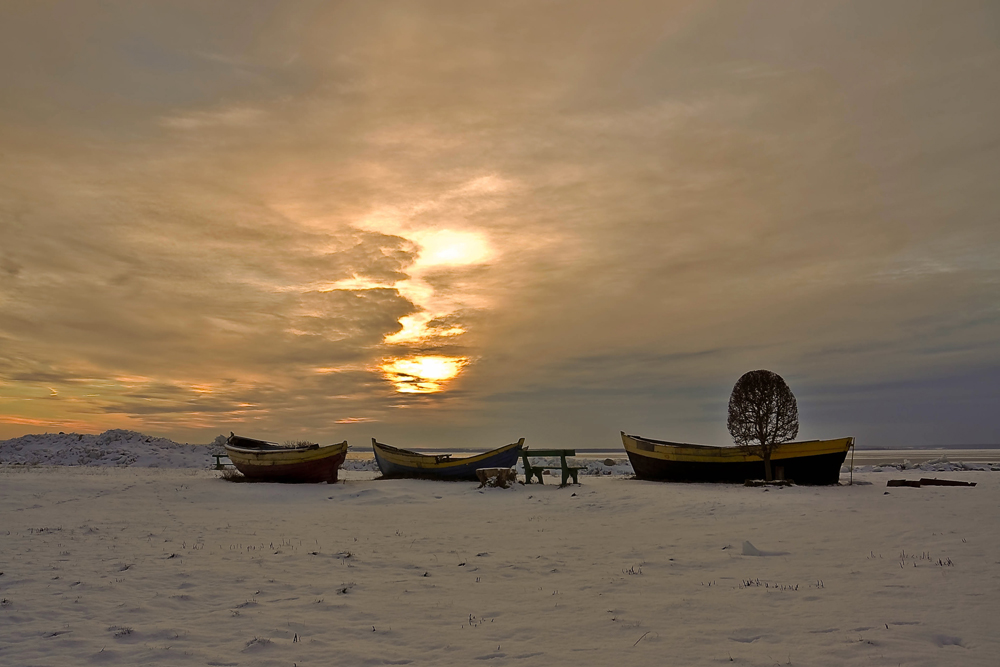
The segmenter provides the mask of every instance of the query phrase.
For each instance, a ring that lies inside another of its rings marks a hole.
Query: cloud
[[[164,126],[172,129],[185,130],[219,129],[229,127],[246,128],[262,124],[266,116],[265,112],[259,109],[244,107],[232,107],[210,111],[181,113],[176,115],[161,118],[160,123]]]
[[[276,439],[287,429],[335,437],[372,428],[447,444],[518,429],[558,440],[566,428],[583,442],[602,445],[630,423],[694,440],[719,438],[717,411],[740,373],[769,366],[800,386],[842,388],[869,385],[886,397],[893,382],[926,383],[997,365],[998,204],[996,198],[1000,103],[994,9],[816,3],[778,11],[749,5],[710,9],[699,3],[552,3],[532,7],[292,3],[260,12],[213,6],[118,7],[98,12],[25,6],[0,28],[0,81],[11,93],[0,117],[0,409],[18,419],[143,428],[190,440],[244,427]],[[473,359],[439,392],[400,394],[381,368],[385,359]],[[993,433],[982,416],[977,433]]]

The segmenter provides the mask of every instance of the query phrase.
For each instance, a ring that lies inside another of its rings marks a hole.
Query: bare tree
[[[765,467],[765,480],[772,481],[771,456],[778,444],[794,439],[798,435],[799,425],[796,399],[782,377],[770,370],[754,370],[742,375],[733,388],[728,409],[728,428],[737,446],[748,453],[762,457]]]

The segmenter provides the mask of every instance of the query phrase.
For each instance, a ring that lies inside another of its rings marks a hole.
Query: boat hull
[[[471,457],[455,458],[422,454],[385,445],[372,440],[375,459],[384,478],[416,478],[446,480],[460,480],[477,481],[476,470],[480,468],[510,468],[516,464],[524,440],[522,437],[518,442]]]
[[[628,456],[638,479],[662,481],[741,483],[748,479],[763,479],[765,475],[763,458],[745,453],[736,447],[716,447],[665,442],[623,434],[622,439]],[[785,443],[777,446],[772,456],[772,470],[776,478],[791,480],[798,484],[822,485],[837,484],[846,453],[854,444],[854,438]]]
[[[339,470],[346,457],[348,446],[347,441],[330,445],[310,447],[280,447],[258,441],[236,437],[235,446],[227,443],[226,448],[227,453],[234,466],[245,476],[253,480],[286,483],[337,483]],[[267,447],[252,447],[253,442],[273,446]]]

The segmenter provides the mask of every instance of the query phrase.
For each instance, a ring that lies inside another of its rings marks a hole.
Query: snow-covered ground
[[[1000,475],[987,471],[954,471],[947,476],[978,482],[976,487],[885,488],[886,474],[855,472],[856,486],[751,488],[736,485],[651,483],[615,476],[586,477],[580,486],[518,485],[510,489],[478,489],[476,483],[373,479],[375,473],[347,471],[336,485],[232,484],[207,469],[0,465],[0,664],[25,666],[85,664],[211,665],[663,665],[995,665],[1000,654],[1000,532],[996,528]],[[904,470],[892,476],[918,478],[927,472]]]

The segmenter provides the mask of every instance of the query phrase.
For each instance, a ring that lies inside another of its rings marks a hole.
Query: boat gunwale
[[[325,450],[331,447],[339,447],[347,445],[347,440],[338,443],[322,444],[311,444],[308,446],[285,446],[274,443],[267,442],[271,447],[250,448],[231,445],[227,443],[223,446],[228,450],[248,454],[271,454],[294,453],[301,453],[320,450]]]
[[[659,445],[677,447],[686,447],[700,449],[710,449],[731,450],[740,449],[737,445],[728,446],[708,445],[659,440],[641,436],[634,435],[621,431],[620,433],[626,437],[639,441],[643,441]],[[790,441],[778,444],[781,445],[806,444],[820,442],[827,442],[848,439],[853,439],[853,436],[844,436],[844,437],[824,439],[816,439],[796,441]]]
[[[442,471],[475,463],[504,453],[515,447],[519,448],[523,446],[524,438],[520,438],[517,442],[512,443],[484,452],[467,457],[453,458],[449,455],[433,455],[423,454],[381,443],[372,437],[373,450],[378,458],[379,453],[386,457],[391,465],[434,471]],[[393,455],[403,459],[410,458],[411,460],[405,462],[393,459]]]
[[[665,461],[685,461],[711,463],[720,463],[763,460],[759,455],[750,453],[736,446],[727,447],[706,445],[693,445],[663,441],[628,434],[622,431],[623,443],[626,452],[649,458]],[[818,439],[780,443],[773,452],[772,459],[776,461],[784,459],[818,456],[832,453],[845,452],[854,447],[854,436],[847,436],[823,440]],[[826,443],[830,445],[820,450],[810,452],[807,446],[803,452],[801,445],[814,445]],[[650,450],[640,448],[635,445],[641,442],[647,443],[655,448]],[[627,443],[625,439],[632,440],[634,444]]]

